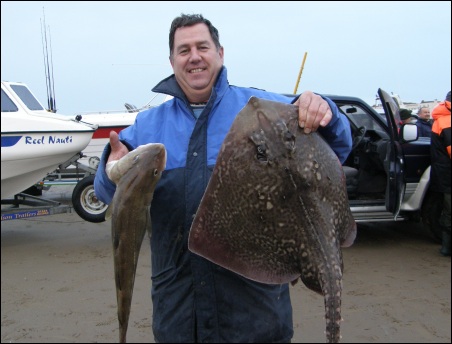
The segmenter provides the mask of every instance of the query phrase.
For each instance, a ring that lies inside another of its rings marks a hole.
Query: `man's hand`
[[[111,150],[107,163],[113,161],[118,160],[130,152],[128,149],[124,144],[120,142],[118,134],[114,131],[110,131],[110,142]]]
[[[317,95],[310,91],[304,91],[300,96],[294,104],[299,107],[299,127],[304,128],[304,132],[308,134],[313,131],[317,130],[319,126],[325,127],[332,119],[332,113],[329,105],[327,101],[322,98],[321,96]]]

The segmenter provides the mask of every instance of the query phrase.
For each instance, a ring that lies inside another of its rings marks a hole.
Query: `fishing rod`
[[[44,7],[43,9],[43,20],[41,20],[41,32],[43,49],[44,63],[44,67],[46,80],[46,84],[48,107],[47,111],[51,112],[56,113],[55,91],[54,88],[53,65],[52,48],[51,43],[50,28],[46,27],[45,18]],[[49,32],[49,44],[47,38],[47,29]],[[48,46],[50,43],[50,62],[49,59],[49,53]]]

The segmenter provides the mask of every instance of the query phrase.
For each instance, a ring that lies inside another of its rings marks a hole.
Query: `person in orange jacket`
[[[445,256],[451,256],[451,93],[449,90],[444,101],[439,103],[431,112],[433,120],[431,142],[431,163],[430,186],[431,191],[443,193],[443,207],[439,222],[442,232],[442,245],[440,253]]]

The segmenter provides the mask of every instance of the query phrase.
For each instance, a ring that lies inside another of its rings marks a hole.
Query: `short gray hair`
[[[418,116],[419,115],[422,109],[425,108],[429,110],[430,112],[430,108],[429,107],[424,105],[425,106],[420,106],[417,112]]]

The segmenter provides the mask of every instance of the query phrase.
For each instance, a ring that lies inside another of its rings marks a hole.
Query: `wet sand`
[[[1,343],[47,343],[118,342],[118,331],[110,229],[110,222],[96,224],[83,221],[76,213],[70,213],[1,222]],[[342,311],[342,343],[451,343],[451,259],[439,255],[439,244],[433,242],[421,225],[394,223],[360,224],[356,243],[351,247],[343,250],[344,264]],[[325,330],[323,297],[307,289],[300,282],[291,289],[294,312],[294,342],[306,343],[325,342]],[[153,342],[150,291],[150,251],[147,237],[140,255],[128,331],[128,342]]]

